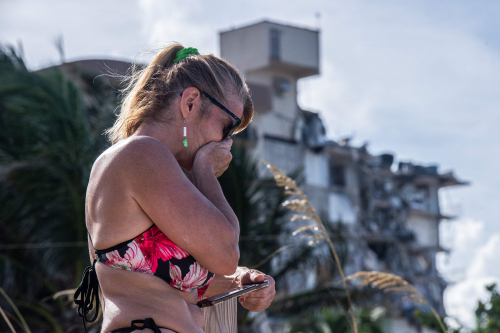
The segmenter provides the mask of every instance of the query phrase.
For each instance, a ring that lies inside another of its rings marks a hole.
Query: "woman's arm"
[[[235,272],[239,258],[239,250],[238,246],[239,228],[237,219],[225,199],[215,176],[210,168],[210,163],[203,163],[203,158],[197,163],[198,153],[193,167],[193,184],[183,173],[174,157],[166,147],[156,140],[151,138],[138,138],[129,142],[115,161],[121,165],[122,176],[127,182],[131,196],[159,229],[180,247],[192,255],[203,267],[216,274],[231,274]],[[230,144],[227,148],[220,143],[212,143],[203,150],[205,156],[213,156],[219,154],[228,154]],[[206,152],[210,147],[216,152]]]
[[[203,296],[213,296],[224,292],[230,289],[236,288],[236,287],[240,286],[239,280],[238,278],[241,273],[247,268],[244,267],[238,267],[235,273],[231,275],[215,275],[213,279],[210,283],[209,286]]]
[[[212,170],[203,165],[202,162],[195,161],[193,167],[189,174],[189,177],[192,183],[213,205],[223,213],[233,229],[234,242],[238,245],[240,229],[239,222],[236,216],[225,197],[218,181]]]
[[[207,296],[213,296],[226,291],[243,285],[263,282],[265,280],[269,280],[269,285],[266,287],[249,293],[240,297],[239,300],[241,305],[248,310],[255,312],[261,311],[269,307],[275,295],[275,282],[272,277],[254,269],[249,269],[246,267],[241,267],[239,266],[234,274],[230,275],[215,275],[204,295]]]

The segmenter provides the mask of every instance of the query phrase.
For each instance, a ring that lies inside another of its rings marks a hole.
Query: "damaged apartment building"
[[[424,166],[401,162],[395,167],[393,154],[375,156],[369,153],[366,146],[358,147],[352,146],[348,139],[336,142],[327,139],[325,128],[317,113],[303,110],[297,105],[297,80],[319,74],[319,31],[264,21],[258,23],[220,33],[221,56],[237,67],[245,77],[250,88],[256,111],[254,120],[245,135],[245,139],[253,142],[252,151],[256,158],[271,162],[287,173],[302,169],[306,180],[302,187],[319,213],[328,217],[329,221],[342,224],[346,232],[349,254],[345,266],[345,274],[351,274],[360,271],[378,271],[389,272],[399,275],[414,285],[438,311],[441,316],[445,315],[443,304],[443,292],[447,284],[436,270],[436,252],[443,251],[439,243],[439,222],[447,217],[440,214],[438,190],[443,187],[465,184],[455,178],[452,173],[439,173],[437,166]],[[388,331],[402,333],[419,331],[405,315],[413,312],[414,304],[402,302],[390,314]],[[315,288],[323,277],[314,272],[306,272],[304,277],[290,279],[289,289],[298,292]],[[293,285],[293,280],[302,282]]]

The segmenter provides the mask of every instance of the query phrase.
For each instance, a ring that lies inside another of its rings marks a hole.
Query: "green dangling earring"
[[[183,143],[184,147],[188,147],[187,134],[186,136],[187,132],[186,123],[186,118],[184,118],[184,123],[183,134],[184,138]]]

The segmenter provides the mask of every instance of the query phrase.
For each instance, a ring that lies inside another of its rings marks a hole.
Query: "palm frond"
[[[78,82],[90,89],[82,88],[57,69],[46,70],[42,73],[28,71],[22,60],[12,48],[0,46],[0,203],[0,244],[19,244],[47,242],[87,242],[84,209],[86,189],[92,165],[97,157],[107,146],[104,129],[112,124],[117,103],[117,93],[97,80],[90,83],[84,78]],[[34,301],[58,290],[73,287],[80,278],[84,263],[88,260],[88,252],[84,247],[62,248],[54,247],[36,251],[31,249],[5,250],[0,254],[0,286],[9,291],[12,299]],[[40,309],[24,307],[20,311],[35,316],[30,326],[37,326],[37,320],[47,322],[51,318]],[[63,301],[56,299],[59,309],[52,312],[60,316],[65,309]],[[5,309],[6,302],[2,299],[0,303]]]

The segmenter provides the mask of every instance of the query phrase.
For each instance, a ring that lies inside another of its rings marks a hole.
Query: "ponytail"
[[[125,80],[126,86],[122,92],[123,97],[119,113],[114,125],[105,132],[108,137],[113,144],[134,134],[141,124],[148,121],[159,122],[169,122],[174,116],[167,111],[179,92],[191,86],[207,92],[219,100],[226,101],[230,93],[236,93],[243,103],[244,107],[242,122],[237,131],[242,131],[250,122],[253,116],[253,105],[248,88],[242,76],[237,69],[225,61],[212,55],[200,55],[192,54],[181,60],[174,63],[177,53],[185,47],[177,43],[168,46],[161,50],[146,67],[138,69],[137,65],[133,65],[131,75]]]

